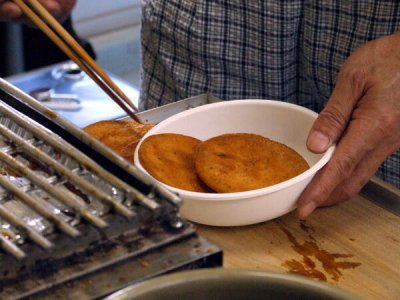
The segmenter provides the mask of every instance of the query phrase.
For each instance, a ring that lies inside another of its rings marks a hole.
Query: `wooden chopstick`
[[[127,104],[131,107],[137,112],[138,110],[135,106],[130,100],[109,77],[106,73],[90,56],[63,27],[40,3],[36,0],[26,0],[34,9],[41,18],[51,27],[53,27],[53,30],[59,34],[65,41],[91,68],[95,70],[95,72],[123,98]]]
[[[84,71],[135,121],[141,123],[140,119],[134,113],[139,111],[137,108],[115,83],[112,81],[106,73],[90,56],[49,12],[36,0],[13,0],[30,20],[52,40],[60,49]]]

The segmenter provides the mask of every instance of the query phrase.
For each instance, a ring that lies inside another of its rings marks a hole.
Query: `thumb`
[[[343,133],[350,119],[355,106],[362,93],[362,89],[356,85],[351,84],[352,80],[348,80],[348,76],[341,75],[343,74],[339,73],[337,82],[333,92],[325,107],[321,112],[311,128],[307,141],[307,146],[309,150],[315,153],[321,153],[325,151],[334,143],[338,140]]]

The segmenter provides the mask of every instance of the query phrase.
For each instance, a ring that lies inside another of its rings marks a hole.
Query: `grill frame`
[[[78,221],[73,225],[54,215],[36,199],[29,196],[29,188],[23,193],[15,189],[10,192],[27,205],[34,207],[34,211],[55,223],[56,229],[49,234],[43,234],[29,227],[16,217],[11,215],[6,218],[18,228],[17,233],[25,238],[21,241],[12,242],[0,232],[0,247],[15,256],[13,257],[0,251],[0,298],[18,298],[51,295],[81,281],[105,275],[110,268],[114,270],[142,264],[144,257],[156,257],[160,260],[169,260],[173,249],[181,251],[181,259],[168,265],[156,264],[154,268],[133,274],[123,271],[125,280],[108,284],[104,288],[92,289],[91,295],[105,295],[134,282],[174,270],[206,266],[220,266],[222,262],[222,253],[220,249],[198,236],[193,225],[179,217],[180,198],[163,187],[141,172],[102,144],[4,80],[0,79],[0,113],[23,127],[30,132],[33,138],[25,139],[6,126],[0,124],[0,133],[15,141],[0,149],[0,160],[25,175],[35,187],[46,188],[55,199],[71,207],[83,216],[84,221]],[[124,192],[129,201],[122,204],[108,195],[94,190],[97,186],[79,182],[80,176],[79,170],[67,170],[64,165],[51,165],[55,162],[38,152],[35,144],[37,140],[77,160],[79,166],[101,178]],[[57,191],[52,191],[58,178],[71,180],[92,197],[94,195],[112,208],[111,212],[106,211],[104,215],[94,215],[81,207],[82,203],[71,203],[71,199]],[[42,178],[9,154],[21,150],[28,151],[31,155],[35,155],[57,175]],[[11,212],[4,208],[4,201],[0,206],[0,218]],[[8,187],[4,179],[8,176],[1,176],[0,184],[9,189],[13,188],[12,183]],[[102,255],[107,257],[103,262],[94,258]],[[86,267],[93,258],[95,263],[91,268]],[[118,255],[108,257],[109,251]],[[86,293],[82,287],[78,292]],[[161,111],[159,115],[165,115],[165,111]],[[68,273],[66,269],[76,269]],[[156,115],[153,110],[150,115]],[[6,270],[1,266],[8,266]]]

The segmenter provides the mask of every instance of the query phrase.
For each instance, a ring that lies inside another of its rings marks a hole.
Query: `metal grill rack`
[[[133,282],[176,269],[193,267],[220,265],[222,257],[220,250],[197,235],[193,226],[179,217],[179,198],[154,182],[110,150],[42,105],[4,81],[0,80],[0,246],[0,298],[43,297],[48,295],[65,297],[66,289],[70,297],[71,285],[76,285],[74,291],[92,298],[106,295]],[[94,290],[93,278],[103,278]],[[112,278],[106,276],[110,269],[114,270]],[[151,257],[152,262],[144,264],[146,257]]]

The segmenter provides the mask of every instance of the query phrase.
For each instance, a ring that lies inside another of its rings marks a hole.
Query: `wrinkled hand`
[[[400,148],[400,32],[367,43],[355,51],[344,63],[338,75],[336,86],[326,106],[315,122],[311,130],[306,144],[310,150],[317,153],[322,153],[331,145],[336,142],[337,146],[335,153],[329,162],[314,178],[301,195],[297,203],[299,218],[304,219],[317,207],[343,202],[355,196],[379,167],[385,158]]]
[[[63,21],[69,15],[73,8],[77,0],[38,0],[54,17],[60,21]],[[10,0],[0,0],[0,21],[11,21],[30,24],[30,22],[23,14],[16,4],[15,4]]]

